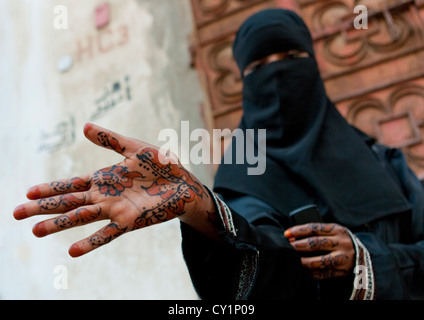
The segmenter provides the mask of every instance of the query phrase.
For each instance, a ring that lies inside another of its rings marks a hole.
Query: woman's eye
[[[254,64],[256,65],[252,66],[251,71],[253,72],[258,70],[265,65],[263,64],[265,63],[257,63],[259,64]]]
[[[257,63],[249,67],[246,70],[244,74],[246,76],[258,70],[263,66],[266,64],[264,63]]]
[[[309,57],[309,54],[305,52],[298,51],[294,51],[292,52],[288,52],[287,59],[291,59],[304,58]]]
[[[300,52],[289,52],[287,56],[288,59],[295,59],[300,57]]]
[[[309,53],[300,51],[294,50],[293,51],[285,52],[271,55],[266,58],[259,61],[257,61],[248,66],[244,72],[244,76],[246,76],[253,72],[257,71],[262,67],[273,62],[282,60],[286,60],[309,57]]]

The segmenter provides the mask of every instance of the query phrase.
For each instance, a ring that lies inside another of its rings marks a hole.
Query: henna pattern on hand
[[[126,147],[122,148],[119,142],[116,138],[112,137],[109,139],[106,133],[102,132],[99,132],[97,138],[100,144],[117,152],[121,153],[125,152],[125,148]]]
[[[139,228],[157,223],[158,222],[165,221],[177,216],[184,214],[184,210],[185,204],[194,201],[196,196],[203,197],[206,193],[200,183],[195,180],[187,170],[174,164],[162,164],[159,160],[158,155],[158,151],[152,148],[147,148],[141,154],[137,154],[137,157],[140,161],[139,166],[150,173],[157,178],[149,187],[142,187],[150,196],[157,196],[161,197],[154,207],[148,209],[144,206],[142,213],[135,221],[135,228]]]
[[[69,209],[70,208],[78,207],[84,205],[86,201],[86,198],[84,197],[80,199],[71,194],[66,194],[58,197],[54,197],[46,198],[39,200],[38,203],[42,209],[47,210],[53,210],[59,208],[60,206],[64,206],[64,207]]]
[[[299,229],[302,231],[303,231],[307,230],[312,236],[317,235],[320,233],[329,233],[333,231],[336,227],[338,225],[334,224],[330,224],[314,223],[309,223],[305,225],[306,226]]]
[[[70,228],[79,224],[83,224],[96,220],[101,214],[101,209],[102,208],[98,207],[97,211],[90,210],[86,208],[79,208],[75,213],[67,215],[63,215],[56,218],[55,223],[60,229],[65,229]]]
[[[311,271],[315,279],[327,279],[342,275],[348,275],[349,271],[339,267],[345,265],[346,261],[349,259],[347,255],[343,254],[338,254],[334,256],[328,255],[322,256],[319,261],[311,262]]]
[[[55,181],[51,183],[50,182],[50,186],[55,192],[62,193],[67,193],[73,191],[85,190],[88,186],[90,182],[90,181],[86,182],[80,178],[78,177],[74,177],[76,178],[72,178],[70,182],[66,183],[62,181]]]
[[[181,215],[190,209],[194,210],[204,206],[198,198],[210,197],[209,193],[203,185],[183,167],[178,161],[166,164],[162,163],[159,158],[159,150],[154,147],[146,147],[143,143],[138,147],[133,144],[126,144],[131,151],[125,150],[124,144],[107,132],[101,132],[97,134],[97,141],[93,141],[92,135],[88,134],[89,128],[86,134],[89,139],[94,142],[124,155],[126,159],[119,164],[99,170],[90,175],[64,180],[59,180],[46,184],[36,186],[28,192],[29,198],[34,200],[26,207],[22,206],[16,209],[14,214],[17,219],[22,219],[32,215],[58,213],[62,215],[35,226],[34,235],[42,236],[76,226],[103,219],[111,219],[109,224],[88,238],[82,240],[71,247],[69,253],[75,258],[111,241],[126,232],[171,219]],[[217,212],[207,212],[210,222],[218,222]],[[138,165],[137,170],[131,171]],[[192,204],[186,207],[187,202]]]
[[[90,237],[89,241],[90,243],[93,247],[97,247],[101,246],[110,242],[114,239],[118,237],[127,231],[127,227],[121,228],[115,223],[111,223],[104,228],[104,229]]]
[[[338,242],[335,242],[328,238],[322,237],[309,237],[308,239],[307,237],[309,248],[313,250],[330,250],[338,245]]]
[[[106,196],[118,196],[127,188],[132,187],[134,178],[140,177],[145,178],[140,172],[135,171],[129,172],[127,167],[119,166],[114,165],[114,166],[97,171],[94,175],[93,179],[93,183],[99,187],[99,192]]]

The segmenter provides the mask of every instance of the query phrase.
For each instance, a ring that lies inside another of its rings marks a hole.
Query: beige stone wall
[[[111,20],[106,28],[97,31],[94,21],[94,9],[103,1],[40,0],[36,1],[12,0],[0,0],[0,89],[0,141],[2,145],[0,161],[0,196],[2,205],[0,211],[0,299],[197,299],[181,254],[181,240],[178,220],[130,233],[80,258],[72,259],[67,252],[71,244],[91,234],[105,224],[100,222],[38,239],[32,235],[31,227],[43,217],[34,217],[20,222],[13,220],[12,213],[14,206],[26,201],[25,192],[31,185],[91,172],[120,161],[121,157],[113,152],[96,147],[84,138],[82,131],[84,123],[90,121],[125,135],[137,138],[157,145],[158,132],[165,127],[178,130],[182,120],[189,120],[191,128],[203,127],[199,109],[203,97],[197,74],[189,65],[188,39],[192,29],[192,18],[188,0],[110,0]],[[68,29],[56,29],[54,8],[61,4],[67,9]],[[211,173],[207,167],[187,165],[189,169],[206,184],[211,184]],[[67,58],[72,57],[72,66],[65,72],[58,71],[58,62],[66,66]],[[60,287],[62,277],[67,275],[67,289]]]

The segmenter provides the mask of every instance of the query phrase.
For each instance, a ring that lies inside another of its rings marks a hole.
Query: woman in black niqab
[[[248,19],[241,28],[234,43],[234,57],[241,71],[254,61],[275,53],[297,50],[307,52],[309,57],[279,60],[263,66],[243,78],[243,114],[240,129],[266,129],[266,155],[259,153],[257,139],[255,145],[258,154],[266,157],[266,171],[260,176],[248,175],[245,166],[238,164],[222,164],[219,168],[215,181],[215,190],[221,193],[225,189],[256,197],[272,205],[277,211],[286,214],[299,207],[313,203],[318,205],[326,221],[335,221],[349,227],[355,227],[389,214],[408,210],[410,207],[400,188],[380,162],[366,143],[370,140],[348,124],[327,97],[314,55],[311,36],[305,24],[294,12],[280,9],[271,9],[260,12]],[[228,152],[236,152],[235,144]]]

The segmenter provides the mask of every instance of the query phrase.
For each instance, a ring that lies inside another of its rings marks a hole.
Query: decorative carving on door
[[[424,80],[420,80],[398,85],[364,97],[356,98],[348,103],[346,116],[348,121],[369,135],[375,138],[381,143],[394,148],[400,148],[404,153],[410,166],[421,179],[424,178]]]
[[[342,67],[351,67],[360,64],[375,62],[378,58],[387,57],[387,53],[406,49],[405,44],[409,41],[414,44],[413,33],[413,29],[405,16],[399,14],[393,15],[387,10],[387,14],[382,14],[372,19],[369,29],[359,31],[343,30],[326,38],[323,43],[322,50],[323,58],[332,64]]]
[[[215,115],[220,115],[221,113],[231,111],[233,105],[237,106],[240,104],[241,98],[242,84],[239,70],[233,61],[232,50],[232,39],[225,39],[217,43],[210,47],[210,48],[207,52],[207,61],[211,71],[211,75],[210,79],[212,87],[217,95],[215,95],[216,101],[216,111]]]

